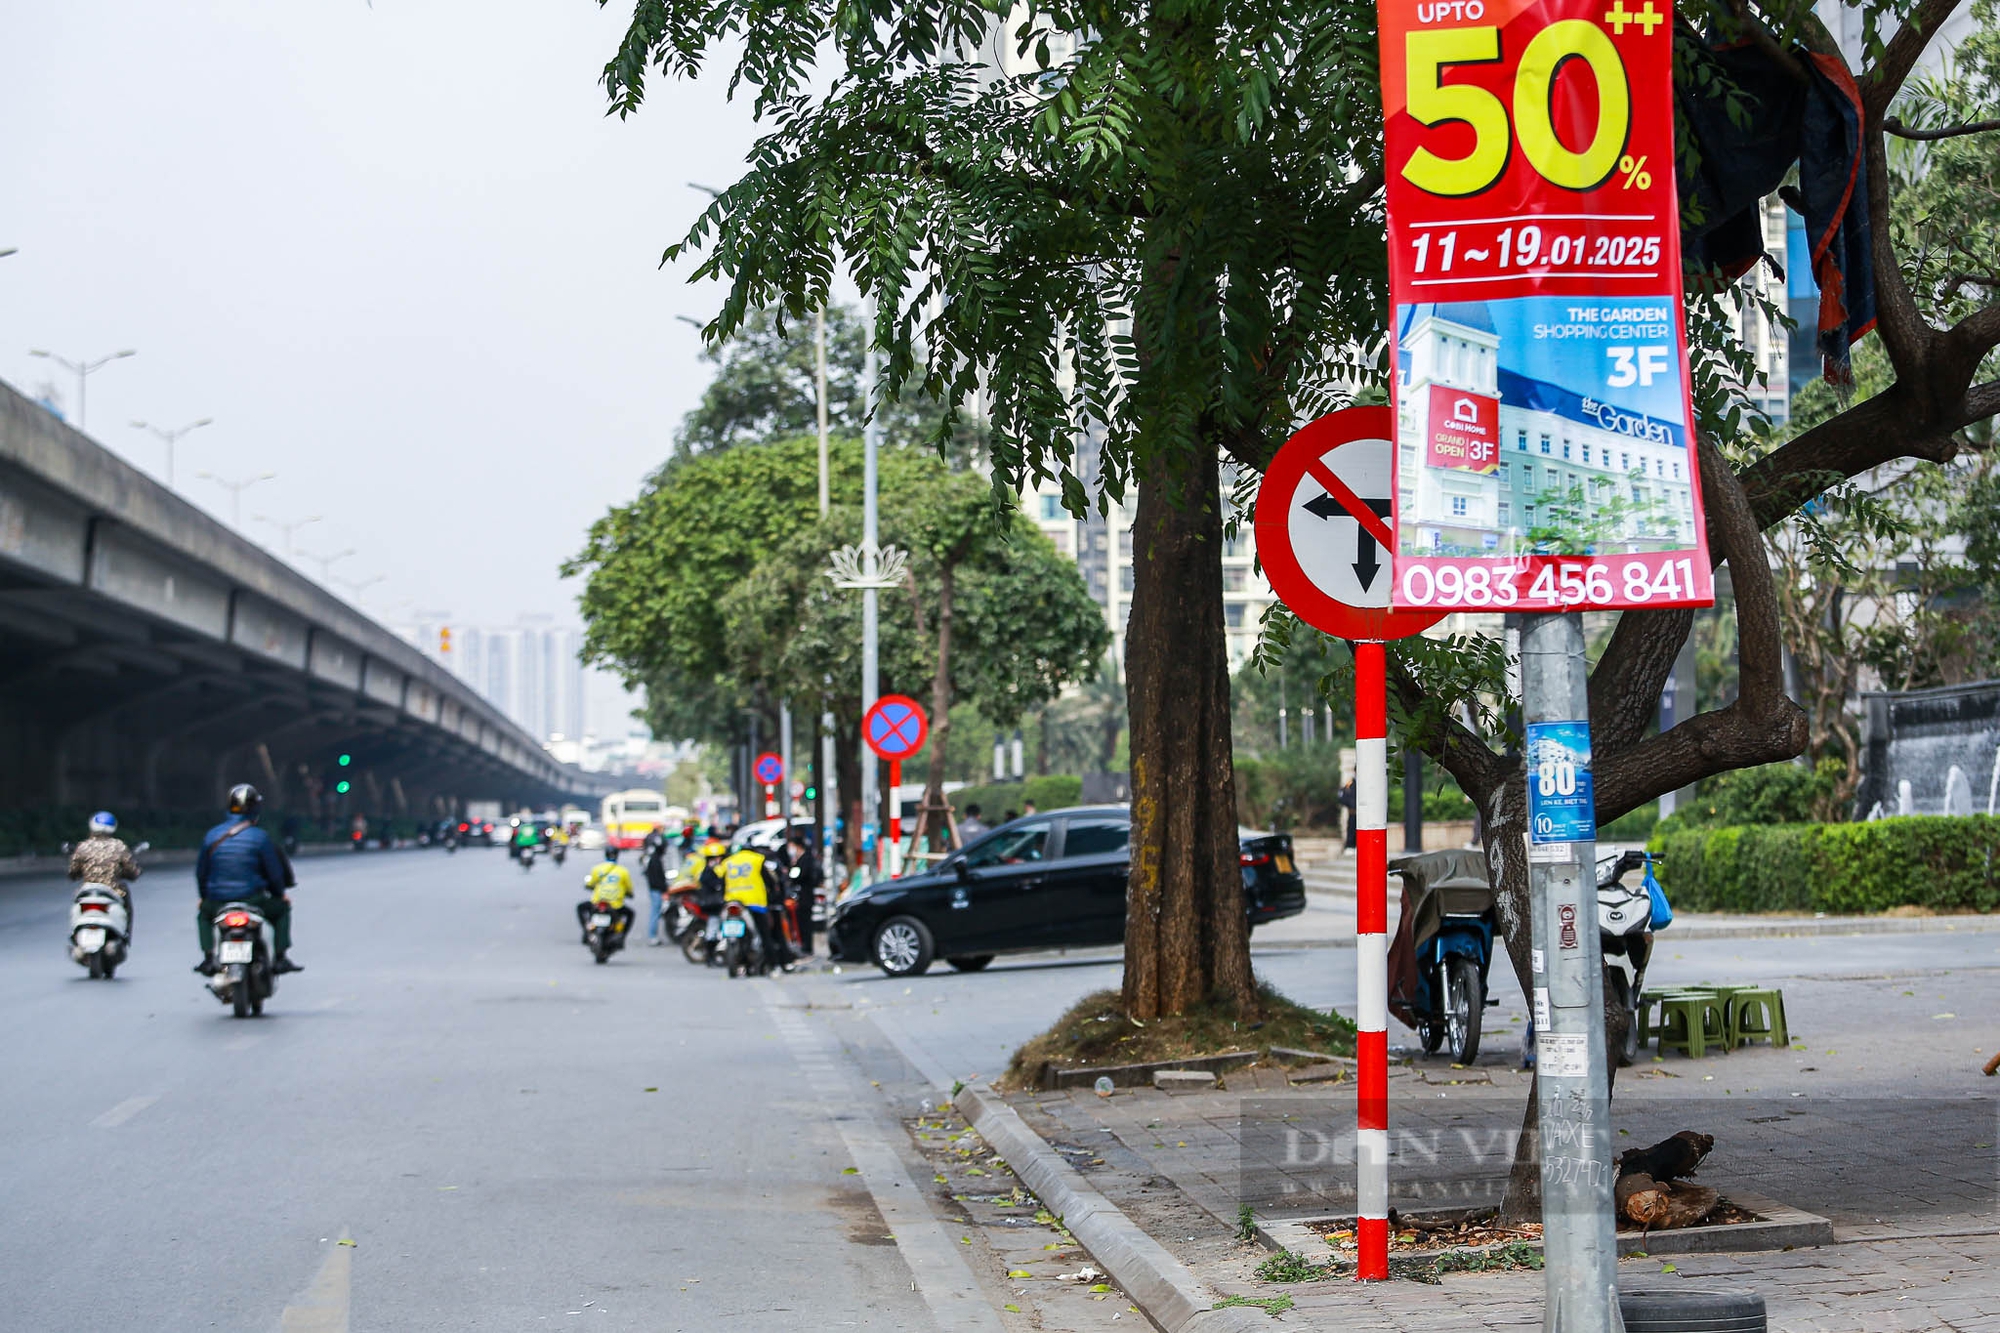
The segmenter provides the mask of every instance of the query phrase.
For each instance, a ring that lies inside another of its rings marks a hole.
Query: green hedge
[[[1021,811],[1024,802],[1032,801],[1038,810],[1045,811],[1076,805],[1080,800],[1082,779],[1073,775],[1039,775],[1020,781],[961,788],[949,795],[955,811],[962,816],[969,805],[976,804],[981,807],[981,817],[990,826],[997,826],[1007,810]]]
[[[1698,911],[1876,913],[1905,905],[1944,912],[1992,912],[2000,909],[2000,869],[1994,855],[2000,848],[2000,817],[1978,816],[1892,818],[1860,823],[1727,826],[1670,832],[1654,840],[1653,849],[1666,855],[1661,880],[1675,908]]]

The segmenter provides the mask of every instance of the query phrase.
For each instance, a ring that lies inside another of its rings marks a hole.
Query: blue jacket
[[[227,900],[267,893],[278,895],[295,883],[290,867],[276,843],[260,828],[251,824],[232,836],[224,836],[244,822],[231,817],[207,832],[195,866],[195,876],[203,899]]]

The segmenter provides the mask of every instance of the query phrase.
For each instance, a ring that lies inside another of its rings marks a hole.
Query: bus
[[[601,809],[601,821],[607,846],[627,849],[639,847],[651,831],[667,824],[668,808],[663,794],[656,790],[639,789],[616,793],[604,799]]]

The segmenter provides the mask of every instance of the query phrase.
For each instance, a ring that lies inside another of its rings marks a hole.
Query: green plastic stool
[[[1661,1012],[1657,1039],[1659,1051],[1682,1050],[1692,1058],[1702,1058],[1708,1045],[1725,1045],[1728,1033],[1726,1012],[1723,1003],[1711,994],[1696,991],[1660,993],[1656,998]]]
[[[1782,994],[1779,988],[1753,987],[1739,990],[1726,998],[1728,1041],[1729,1050],[1751,1044],[1760,1039],[1768,1039],[1774,1047],[1782,1049],[1790,1044]]]

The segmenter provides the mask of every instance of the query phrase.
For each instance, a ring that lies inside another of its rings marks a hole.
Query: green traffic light
[[[817,792],[816,787],[808,786],[805,791],[805,799],[810,800],[817,800]]]
[[[341,794],[345,794],[349,792],[351,784],[347,780],[343,780],[337,783],[336,791]]]
[[[351,754],[343,753],[338,756],[337,762],[339,766],[349,766],[351,763]]]

